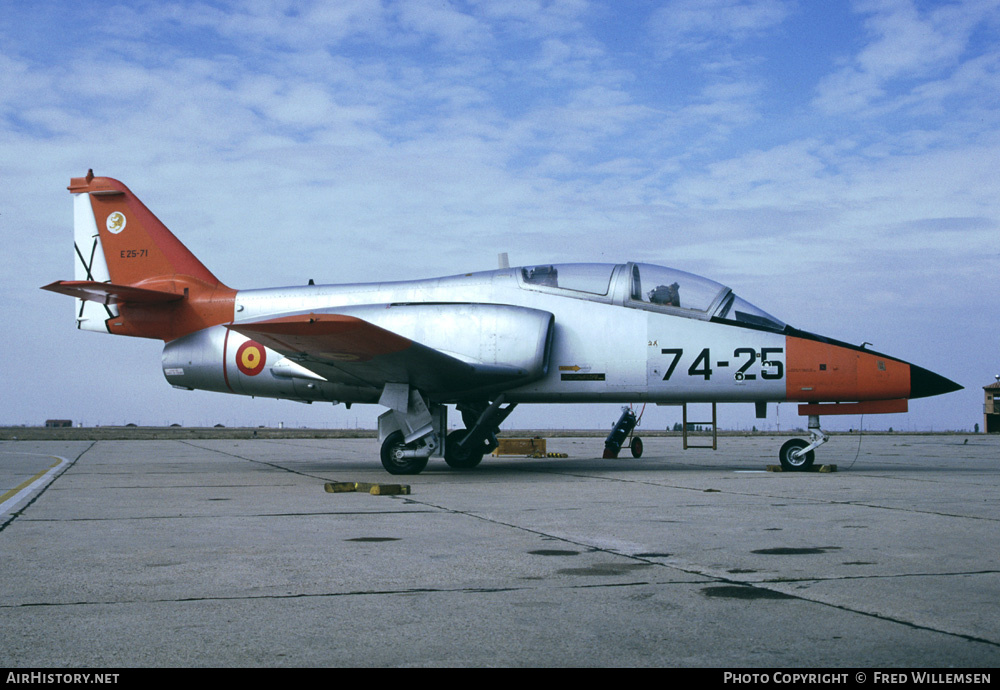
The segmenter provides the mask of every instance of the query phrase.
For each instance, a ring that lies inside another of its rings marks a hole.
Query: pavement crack
[[[201,596],[148,599],[90,600],[62,602],[29,602],[0,605],[0,610],[10,610],[14,609],[128,605],[139,604],[160,604],[227,601],[290,600],[299,599],[380,596],[403,596],[419,594],[490,594],[540,590],[542,586],[518,586],[514,587],[425,587],[390,589],[369,589],[338,592],[315,592],[276,594],[266,594],[231,596]],[[698,583],[674,582],[659,583],[646,581],[575,584],[555,587],[547,586],[546,589],[561,589],[565,590],[651,586],[659,584],[700,584]]]
[[[982,570],[978,571],[923,572],[919,573],[870,574],[864,575],[852,575],[821,577],[816,576],[797,578],[772,578],[761,580],[760,582],[779,584],[786,584],[804,582],[830,582],[860,580],[877,580],[934,577],[955,577],[979,575],[995,575],[1000,574],[1000,570]]]
[[[846,505],[932,516],[1000,522],[1000,517],[951,513],[928,510],[920,510],[909,507],[888,506],[859,501],[827,500],[812,498],[792,497],[782,494],[761,493],[720,489],[713,489],[711,493],[726,495],[741,496],[779,500],[792,500],[820,505]],[[609,477],[591,474],[547,469],[528,468],[524,471],[535,473],[628,484],[633,484],[705,493],[705,487],[696,487],[672,484],[657,480],[638,480],[629,478]]]
[[[329,477],[305,472],[274,463],[255,459],[222,450],[204,446],[184,440],[180,440],[179,442],[189,446],[213,453],[217,453],[252,463],[268,467],[301,476],[319,480],[326,482],[334,482],[338,480]]]
[[[357,515],[376,516],[406,514],[425,514],[435,512],[431,510],[416,510],[401,509],[397,510],[373,510],[290,512],[276,513],[237,513],[221,515],[217,513],[195,513],[180,515],[160,515],[136,516],[80,518],[25,518],[27,522],[50,523],[121,522],[156,520],[180,520],[213,518],[218,519],[277,518],[291,518],[321,516],[334,516]]]

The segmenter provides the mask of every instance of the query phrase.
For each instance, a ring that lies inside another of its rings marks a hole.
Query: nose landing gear
[[[811,443],[801,439],[791,439],[783,444],[779,453],[779,458],[782,468],[786,471],[808,471],[814,463],[815,455],[814,450],[828,440],[829,436],[821,430],[818,415],[809,415],[808,427],[811,437]]]

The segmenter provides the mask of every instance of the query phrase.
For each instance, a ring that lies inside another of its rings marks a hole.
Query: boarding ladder
[[[689,421],[688,416],[688,403],[682,403],[683,417],[683,449],[708,449],[717,450],[717,425],[716,402],[711,402],[711,421]],[[712,433],[712,441],[711,445],[696,445],[689,443],[688,436],[689,428],[697,425],[710,426]]]

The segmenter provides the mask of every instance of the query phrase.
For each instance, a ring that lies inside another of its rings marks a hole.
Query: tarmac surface
[[[453,472],[438,458],[419,476],[394,477],[382,471],[374,439],[75,441],[0,441],[0,665],[10,668],[181,666],[537,666],[868,667],[995,667],[1000,665],[1000,437],[967,434],[834,436],[818,453],[817,462],[838,464],[838,473],[771,473],[782,437],[720,438],[718,450],[682,450],[679,438],[647,438],[643,459],[600,460],[603,442],[596,438],[550,438],[548,451],[568,453],[568,459],[487,458],[475,471]],[[408,497],[324,492],[324,484],[335,480],[410,484]]]

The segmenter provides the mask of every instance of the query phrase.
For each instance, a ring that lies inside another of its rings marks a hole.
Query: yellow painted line
[[[57,461],[44,470],[43,470],[21,484],[0,496],[0,503],[4,502],[17,493],[37,480],[48,472],[53,468],[58,466],[61,461],[57,459]]]
[[[17,498],[17,496],[28,489],[34,484],[42,479],[56,468],[67,461],[63,458],[56,456],[47,456],[55,459],[56,461],[46,469],[39,472],[16,487],[0,495],[0,514],[4,513],[9,506],[5,505],[9,502],[13,504],[23,499],[25,497]]]

